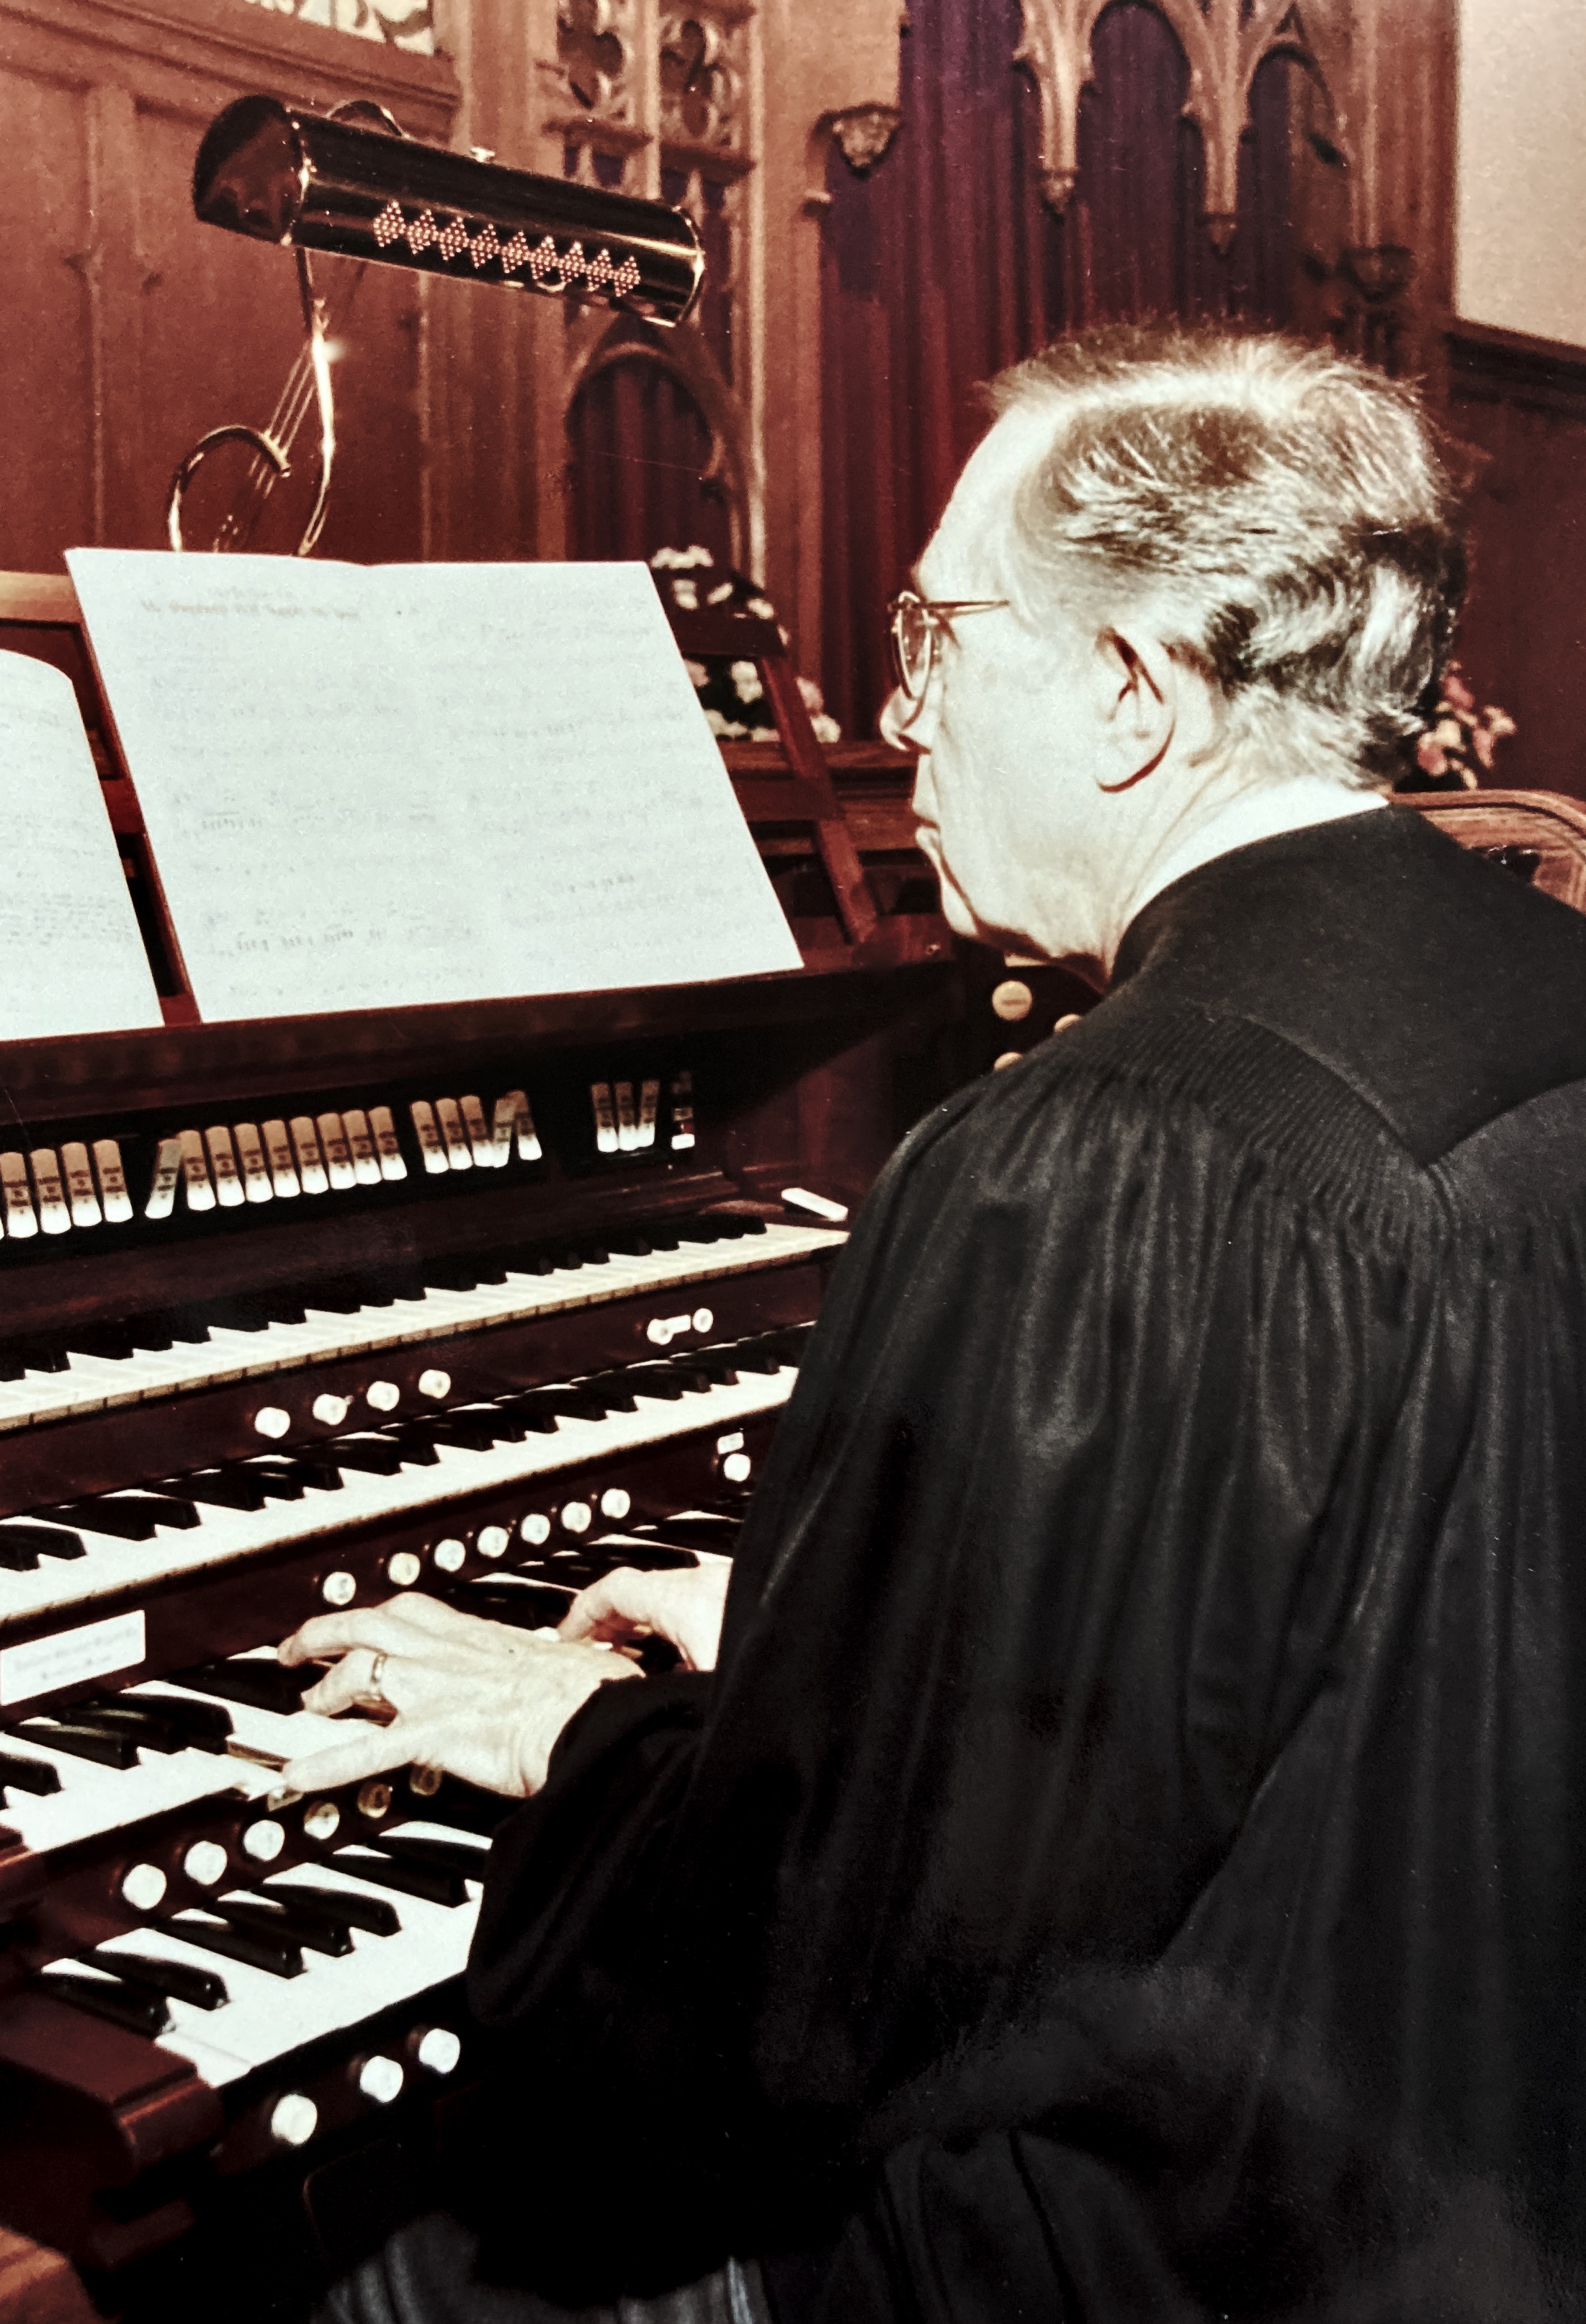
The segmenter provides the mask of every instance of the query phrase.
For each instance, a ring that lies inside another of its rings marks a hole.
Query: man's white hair
[[[1044,604],[1082,605],[1101,616],[1148,607],[1172,652],[1204,674],[1225,706],[1221,756],[1253,773],[1343,770],[1367,784],[1390,783],[1434,702],[1464,592],[1465,558],[1452,491],[1416,393],[1355,361],[1277,337],[1148,327],[1110,328],[1065,340],[1002,374],[991,390],[996,409],[1050,411],[1050,438],[1010,493],[1001,549],[1010,593],[1023,616],[1038,623]]]

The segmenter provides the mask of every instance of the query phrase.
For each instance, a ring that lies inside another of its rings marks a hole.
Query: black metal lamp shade
[[[699,237],[687,215],[662,204],[505,167],[258,95],[237,100],[218,115],[204,136],[194,169],[194,206],[200,219],[263,241],[609,305],[668,326],[682,320],[693,305],[705,267]]]

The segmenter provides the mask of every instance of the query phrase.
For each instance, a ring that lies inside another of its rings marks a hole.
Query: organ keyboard
[[[783,715],[784,754],[747,753],[738,790],[807,962],[802,973],[702,988],[220,1025],[198,1024],[65,584],[0,583],[0,645],[42,655],[74,677],[170,1019],[163,1030],[0,1049],[0,2219],[69,2255],[105,2303],[124,2314],[173,2314],[171,2262],[219,2234],[337,2262],[425,2185],[388,2158],[429,2153],[485,2068],[458,1990],[498,1800],[421,1768],[300,1799],[281,1788],[281,1766],[330,1724],[300,1707],[309,1675],[276,1663],[274,1644],[314,1611],[419,1588],[507,1623],[553,1624],[576,1589],[613,1565],[727,1557],[852,1207],[908,1122],[966,1071],[962,967],[911,843],[907,771],[889,752],[853,751],[834,790],[770,633],[728,647],[761,655]]]

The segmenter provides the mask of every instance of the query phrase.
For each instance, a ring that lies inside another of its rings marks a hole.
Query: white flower
[[[686,659],[686,668],[691,683],[696,689],[703,687],[708,682],[709,673],[705,665],[693,659]]]
[[[763,696],[764,689],[755,664],[749,660],[740,660],[732,664],[730,672],[738,698],[746,705],[760,701]]]
[[[715,563],[711,552],[705,547],[696,544],[691,546],[678,560],[683,567],[709,567]]]
[[[672,583],[672,592],[675,603],[683,610],[697,610],[697,595],[696,584],[691,579],[678,579]]]
[[[705,715],[707,724],[713,734],[719,740],[742,739],[751,731],[743,724],[727,720],[718,710],[707,709]]]
[[[770,620],[775,619],[773,604],[763,596],[754,596],[747,602],[746,611],[752,615],[759,619]]]
[[[734,584],[729,579],[709,592],[705,602],[711,605],[720,604],[732,597]]]
[[[824,744],[836,743],[842,740],[842,730],[837,721],[827,714],[823,712],[814,715],[811,720],[812,729],[817,741]]]
[[[669,548],[664,548],[655,552],[650,561],[652,569],[669,570],[676,568],[685,562],[682,553]]]
[[[824,697],[818,685],[809,678],[800,675],[798,679],[798,689],[806,709],[813,715],[824,710]]]

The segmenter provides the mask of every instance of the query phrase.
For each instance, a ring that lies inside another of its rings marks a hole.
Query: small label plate
[[[145,1617],[141,1609],[0,1650],[0,1707],[9,1706],[68,1685],[134,1667],[143,1661],[145,1654]]]

